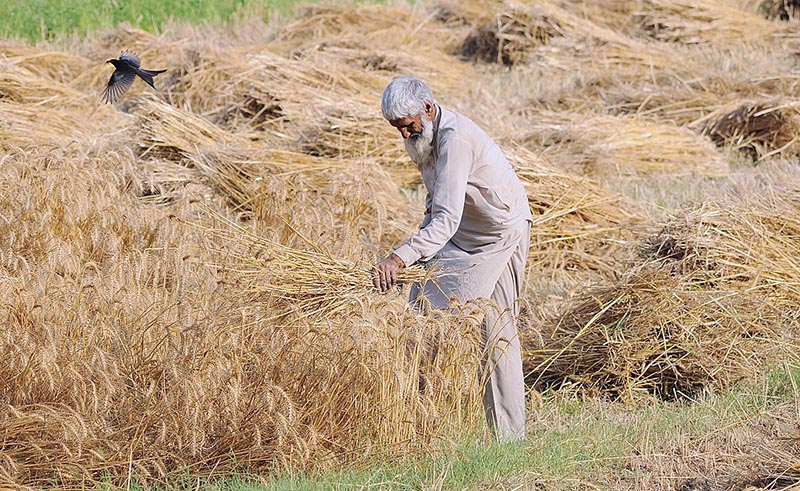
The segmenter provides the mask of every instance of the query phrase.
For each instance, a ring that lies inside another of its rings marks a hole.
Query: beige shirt
[[[500,149],[483,130],[468,118],[452,110],[442,109],[438,104],[434,123],[433,152],[433,165],[420,169],[427,192],[425,216],[419,232],[394,251],[408,266],[420,260],[429,261],[448,243],[466,253],[479,253],[491,250],[493,245],[501,242],[522,223],[532,220],[525,189]]]

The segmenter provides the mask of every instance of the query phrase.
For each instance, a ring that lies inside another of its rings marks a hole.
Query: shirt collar
[[[442,109],[438,104],[434,104],[434,108],[436,109],[436,114],[434,118],[433,134],[432,147],[436,148],[438,132],[439,127],[441,119]]]

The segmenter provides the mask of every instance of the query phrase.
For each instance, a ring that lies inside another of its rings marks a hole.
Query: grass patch
[[[704,469],[704,462],[712,462],[724,474],[726,445],[732,441],[759,440],[758,427],[766,421],[776,420],[795,413],[800,402],[800,364],[787,364],[768,371],[760,383],[739,386],[721,395],[707,394],[690,403],[654,401],[644,406],[627,407],[594,399],[584,401],[575,396],[556,393],[544,397],[533,410],[533,423],[526,441],[520,444],[488,445],[482,442],[470,442],[404,463],[379,462],[365,468],[351,468],[322,475],[286,474],[269,477],[236,477],[203,484],[196,481],[171,485],[170,491],[201,488],[211,491],[262,491],[267,490],[318,491],[340,489],[454,490],[469,489],[537,489],[560,490],[629,489],[671,489],[675,482],[708,476],[714,469]],[[719,457],[709,458],[719,451]],[[719,481],[728,477],[716,476]]]
[[[297,4],[304,3],[297,0],[175,0],[167,3],[154,0],[87,0],[83,1],[69,0],[7,0],[0,3],[0,38],[20,38],[30,42],[51,41],[60,35],[69,34],[85,35],[98,29],[113,27],[123,22],[152,32],[158,32],[171,21],[198,23],[208,22],[214,25],[224,25],[237,18],[256,15],[266,17],[275,12],[289,14]]]

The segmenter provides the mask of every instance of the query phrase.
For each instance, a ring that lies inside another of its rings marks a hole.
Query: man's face
[[[412,136],[417,136],[421,134],[423,129],[422,115],[415,115],[389,121],[391,125],[399,131],[403,139],[407,139]]]
[[[404,140],[410,137],[416,137],[422,134],[423,130],[423,118],[425,118],[429,121],[432,122],[435,115],[435,109],[433,103],[429,101],[426,101],[423,109],[423,113],[413,116],[409,116],[402,118],[389,121],[389,123],[399,131]]]

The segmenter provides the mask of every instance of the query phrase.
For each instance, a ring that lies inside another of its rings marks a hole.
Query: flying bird
[[[111,59],[106,62],[114,65],[115,69],[110,78],[106,87],[101,96],[105,103],[113,103],[131,87],[137,75],[155,90],[153,77],[158,74],[165,72],[167,70],[150,70],[142,69],[140,60],[136,54],[128,51],[123,51],[118,59]]]

